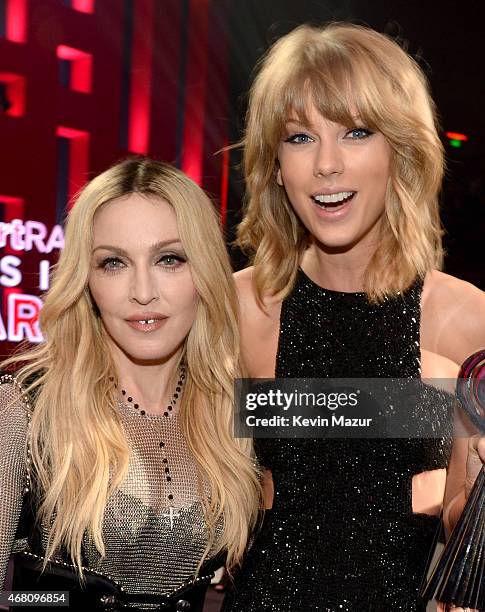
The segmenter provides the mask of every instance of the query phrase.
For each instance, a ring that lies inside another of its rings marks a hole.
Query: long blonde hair
[[[396,43],[385,36],[362,26],[334,23],[322,28],[301,26],[279,40],[262,59],[257,76],[251,88],[243,146],[245,174],[248,193],[244,217],[238,229],[238,245],[253,258],[256,293],[260,302],[265,294],[279,295],[283,299],[291,290],[302,255],[308,244],[308,233],[294,212],[284,190],[276,181],[278,147],[284,132],[285,123],[292,114],[308,125],[307,110],[310,99],[321,114],[332,121],[352,127],[355,121],[352,116],[356,111],[366,127],[382,132],[392,149],[390,180],[388,186],[380,242],[365,272],[364,287],[371,301],[380,301],[387,294],[392,294],[407,288],[417,276],[423,277],[428,270],[441,267],[443,257],[438,202],[444,167],[442,145],[437,134],[434,104],[429,94],[425,76],[415,61]]]
[[[187,375],[181,417],[182,429],[199,465],[208,478],[211,494],[205,505],[208,532],[213,534],[217,522],[222,516],[224,528],[215,550],[226,550],[228,568],[238,565],[257,519],[260,502],[260,486],[254,466],[252,445],[249,440],[233,438],[233,379],[238,376],[239,340],[237,326],[237,309],[230,265],[214,207],[202,190],[181,172],[165,164],[144,158],[121,162],[94,179],[83,189],[69,215],[66,228],[66,246],[59,260],[39,319],[45,343],[7,361],[2,365],[22,366],[16,376],[21,385],[34,374],[37,380],[28,387],[36,396],[31,425],[31,446],[35,480],[39,497],[39,520],[48,527],[47,558],[64,546],[81,574],[81,544],[85,533],[90,534],[100,554],[104,554],[102,524],[108,497],[117,489],[127,473],[130,457],[128,444],[118,413],[111,408],[117,403],[117,375],[106,341],[106,334],[100,318],[95,314],[88,288],[94,214],[107,202],[133,192],[153,195],[170,202],[176,214],[181,241],[188,259],[199,298],[196,316],[184,346]]]

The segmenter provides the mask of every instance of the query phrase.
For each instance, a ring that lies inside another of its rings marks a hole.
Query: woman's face
[[[167,202],[156,197],[131,194],[105,204],[95,214],[93,230],[93,241],[89,287],[93,298],[97,306],[115,356],[118,349],[136,363],[163,362],[180,349],[194,321],[198,300],[189,265],[180,240],[175,212]]]
[[[344,252],[360,244],[372,244],[377,240],[379,223],[384,213],[386,190],[389,178],[391,151],[389,144],[381,133],[372,133],[357,119],[352,129],[325,119],[311,104],[308,114],[310,125],[304,126],[296,120],[287,122],[286,131],[278,150],[279,169],[277,175],[277,182],[283,186],[296,213],[310,233],[322,247],[337,252]]]

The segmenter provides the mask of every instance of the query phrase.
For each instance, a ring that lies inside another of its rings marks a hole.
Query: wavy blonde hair
[[[81,192],[67,220],[65,249],[61,254],[39,319],[45,343],[6,361],[4,365],[22,364],[16,380],[28,385],[29,377],[36,375],[36,381],[27,387],[36,394],[31,426],[31,443],[34,472],[40,504],[38,517],[48,527],[47,558],[64,546],[82,576],[81,544],[85,533],[90,534],[101,555],[105,552],[102,536],[103,517],[108,497],[117,489],[127,473],[130,451],[119,415],[111,408],[117,404],[117,374],[109,351],[103,324],[94,311],[88,287],[94,215],[105,203],[134,192],[156,196],[169,202],[175,210],[181,240],[190,265],[199,300],[195,319],[185,343],[183,356],[187,366],[187,377],[181,410],[181,425],[189,446],[210,484],[210,499],[205,501],[206,522],[212,539],[217,521],[223,518],[223,531],[216,550],[227,550],[227,564],[230,569],[240,562],[250,533],[256,524],[260,502],[260,486],[254,466],[252,445],[249,440],[233,438],[233,381],[239,374],[239,345],[236,301],[230,265],[214,207],[202,190],[181,172],[165,164],[143,158],[121,162],[92,180]]]
[[[331,120],[352,128],[355,111],[367,128],[381,132],[391,146],[391,167],[379,244],[365,272],[363,282],[370,301],[381,301],[386,294],[394,294],[407,288],[417,276],[423,278],[427,271],[441,267],[443,256],[438,200],[444,169],[443,148],[437,133],[435,107],[429,93],[426,78],[416,62],[396,43],[384,35],[362,26],[334,23],[322,28],[300,26],[274,44],[260,62],[259,70],[251,89],[243,145],[246,183],[248,192],[244,217],[238,229],[237,244],[252,257],[256,294],[261,304],[264,294],[286,296],[292,288],[302,255],[309,242],[308,232],[295,214],[283,188],[276,181],[278,147],[284,134],[285,122],[293,115],[308,126],[307,108],[310,100],[322,115]]]

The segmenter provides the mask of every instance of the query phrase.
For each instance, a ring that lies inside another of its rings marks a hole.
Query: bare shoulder
[[[250,307],[256,304],[256,300],[253,288],[253,266],[237,271],[233,276],[239,300],[241,306]]]
[[[281,300],[268,296],[263,296],[263,305],[259,305],[256,295],[253,282],[253,277],[254,269],[252,266],[239,271],[234,274],[234,279],[237,291],[242,315],[249,315],[254,322],[272,320],[275,316],[279,317],[281,306]]]
[[[478,350],[485,348],[485,293],[470,283],[438,271],[434,271],[427,274],[424,285],[422,300],[422,320],[421,324],[422,348],[442,356],[458,364],[462,363],[469,355]]]
[[[470,299],[484,300],[485,293],[480,289],[471,283],[437,270],[433,270],[426,275],[423,292],[424,294],[429,293],[429,297],[433,299],[450,299],[454,301],[460,296]]]
[[[244,360],[249,374],[253,377],[270,377],[274,376],[279,329],[279,321],[281,309],[281,301],[270,296],[264,296],[262,305],[258,302],[253,285],[253,266],[237,272],[234,276],[239,302],[239,310],[242,347]]]

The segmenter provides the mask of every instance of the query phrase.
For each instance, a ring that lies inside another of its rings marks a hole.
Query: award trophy
[[[463,511],[448,541],[438,562],[421,594],[424,599],[429,600],[435,596],[438,601],[485,612],[485,464],[478,475]],[[480,434],[485,434],[485,350],[481,350],[469,357],[461,368],[456,387],[456,396]]]

